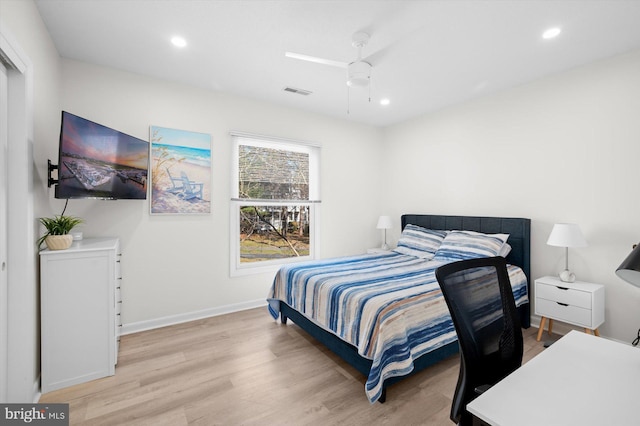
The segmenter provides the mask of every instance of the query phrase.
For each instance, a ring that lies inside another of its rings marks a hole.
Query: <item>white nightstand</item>
[[[564,282],[556,277],[547,276],[535,280],[535,314],[541,317],[540,324],[536,341],[540,341],[544,328],[546,320],[549,319],[548,333],[552,334],[553,320],[557,320],[578,326],[583,327],[588,334],[592,331],[599,337],[598,327],[604,322],[605,290],[604,285],[578,281],[571,283]]]

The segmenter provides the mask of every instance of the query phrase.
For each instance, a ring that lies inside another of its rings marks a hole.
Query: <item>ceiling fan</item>
[[[350,63],[341,62],[307,55],[290,52],[285,52],[286,57],[347,69],[347,79],[346,84],[350,87],[368,87],[370,83],[372,67],[372,64],[362,59],[362,50],[367,44],[370,38],[369,34],[364,32],[356,32],[352,37],[352,46],[358,49],[358,56],[356,60]]]

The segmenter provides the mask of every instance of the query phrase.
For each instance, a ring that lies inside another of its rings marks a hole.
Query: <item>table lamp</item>
[[[388,216],[380,216],[377,225],[377,229],[383,229],[384,231],[384,238],[383,243],[381,247],[384,250],[388,250],[389,248],[386,241],[386,230],[392,228],[392,222],[390,217]]]
[[[640,287],[640,246],[634,245],[631,252],[619,266],[616,271],[616,275],[627,282],[635,286]]]
[[[565,270],[559,273],[560,280],[564,282],[575,282],[575,274],[570,271],[568,265],[568,247],[586,247],[587,243],[578,225],[570,223],[559,223],[554,225],[547,241],[548,245],[561,247],[565,247]]]
[[[634,244],[631,252],[619,266],[616,271],[616,275],[625,281],[637,287],[640,287],[640,246]],[[632,346],[637,346],[640,342],[640,329],[638,332],[637,336],[632,342]]]

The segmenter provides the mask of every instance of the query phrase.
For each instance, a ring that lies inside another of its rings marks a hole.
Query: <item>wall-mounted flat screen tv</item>
[[[147,194],[147,181],[149,161],[149,143],[145,141],[67,112],[63,110],[59,146],[58,171],[58,181],[55,191],[55,198],[146,199]]]

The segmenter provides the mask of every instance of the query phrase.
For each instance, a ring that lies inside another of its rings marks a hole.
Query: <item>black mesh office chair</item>
[[[459,343],[461,355],[460,371],[451,409],[450,419],[460,425],[471,425],[472,416],[466,411],[466,405],[487,389],[515,370],[522,364],[523,344],[522,332],[504,257],[493,257],[459,261],[439,267],[435,272],[453,320]]]

